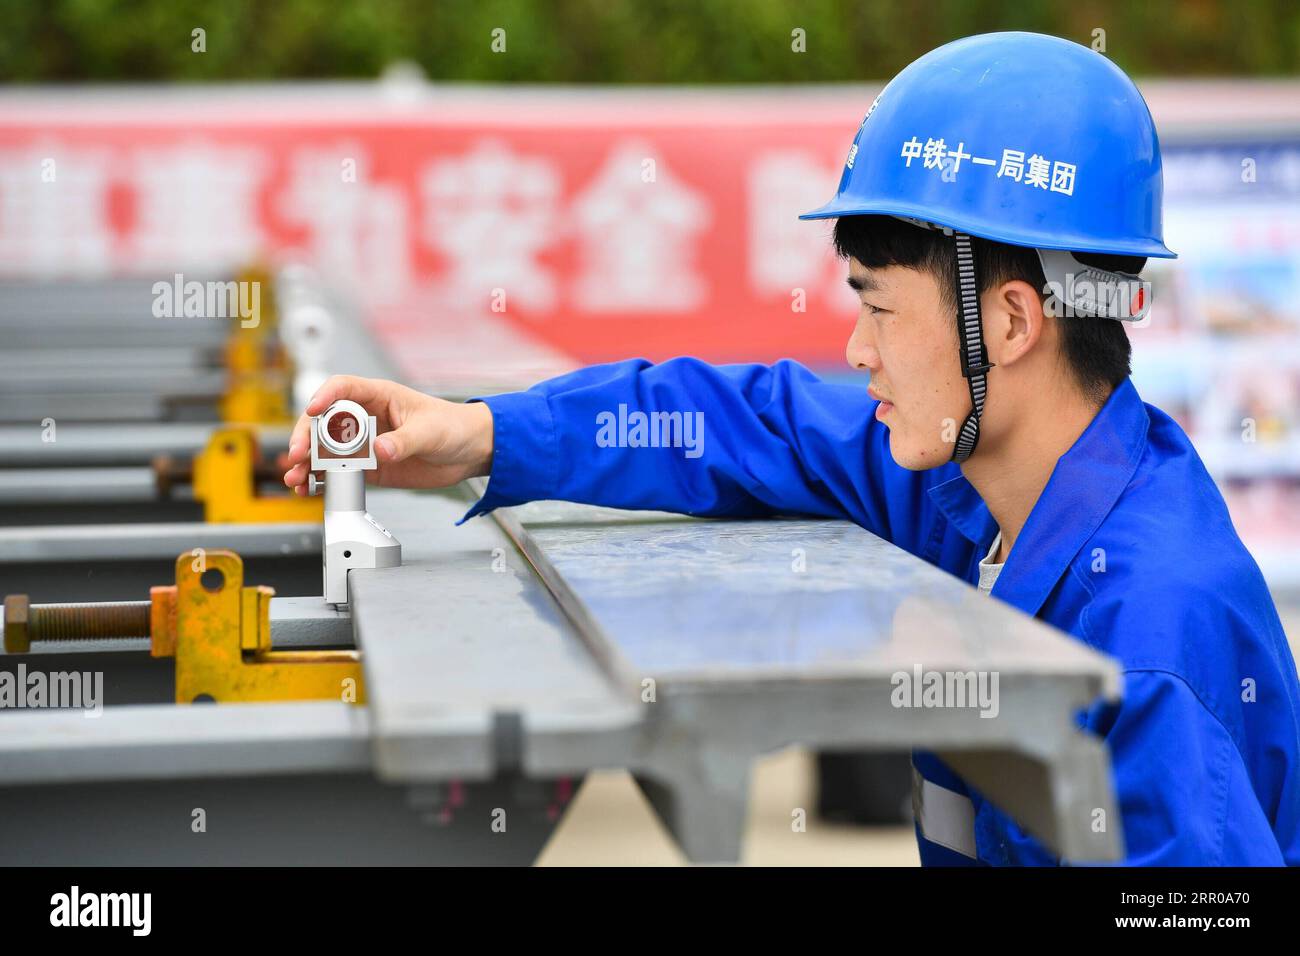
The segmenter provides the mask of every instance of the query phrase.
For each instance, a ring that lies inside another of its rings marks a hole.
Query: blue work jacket
[[[1129,864],[1140,865],[1300,865],[1300,694],[1295,663],[1263,577],[1232,526],[1224,501],[1182,428],[1165,413],[1144,403],[1126,378],[1055,467],[992,591],[992,596],[1047,622],[1122,663],[1123,703],[1099,702],[1078,718],[1109,747]],[[887,434],[864,387],[822,381],[798,363],[715,366],[689,357],[656,364],[638,360],[589,367],[519,392],[482,398],[493,412],[495,449],[487,492],[465,517],[533,500],[555,499],[632,509],[657,509],[702,516],[812,515],[846,518],[972,584],[998,530],[986,505],[955,464],[911,472],[891,459]],[[929,807],[946,818],[917,824],[923,864],[1057,864],[1062,862],[931,753],[916,751],[912,760]],[[607,447],[621,405],[624,425],[630,412],[703,414],[699,447],[632,448],[620,454]]]

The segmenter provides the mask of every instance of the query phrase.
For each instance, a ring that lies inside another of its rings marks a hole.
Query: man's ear
[[[996,328],[986,330],[991,361],[1004,366],[1013,363],[1036,347],[1044,328],[1045,318],[1041,296],[1033,286],[1023,280],[1012,280],[1002,284],[995,292],[992,304],[1000,315]]]

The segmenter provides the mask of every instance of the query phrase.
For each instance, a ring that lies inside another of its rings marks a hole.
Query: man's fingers
[[[291,463],[305,459],[310,447],[310,429],[311,425],[310,418],[306,415],[302,415],[295,424],[290,436],[287,453]]]
[[[374,415],[377,410],[381,421],[387,418],[387,404],[393,384],[382,380],[346,375],[335,375],[322,384],[305,407],[304,413],[294,426],[285,458],[284,484],[303,494],[310,467],[309,456],[312,418],[321,414],[334,402],[345,399],[357,402]],[[390,432],[386,438],[377,443],[377,455],[381,461],[400,461],[415,451],[412,436]]]
[[[393,463],[400,462],[411,456],[415,451],[416,447],[414,430],[407,424],[394,430],[378,436],[375,442],[375,449],[377,460],[386,463]]]
[[[369,410],[371,403],[379,401],[382,397],[381,389],[386,383],[379,380],[347,375],[336,375],[327,380],[317,391],[305,408],[306,416],[318,415],[336,401],[342,399],[353,400]]]
[[[287,452],[281,456],[281,466],[286,469],[283,480],[286,486],[291,487],[305,480],[310,446],[310,418],[304,415],[299,418],[292,431]]]
[[[374,440],[374,456],[381,462],[390,463],[403,462],[414,455],[428,454],[434,437],[430,432],[430,419],[417,416],[389,432],[383,433]]]

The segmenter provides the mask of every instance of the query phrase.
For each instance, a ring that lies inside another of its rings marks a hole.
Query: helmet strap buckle
[[[1036,249],[1046,281],[1046,305],[1055,317],[1071,317],[1078,316],[1138,322],[1146,318],[1152,305],[1151,282],[1135,275],[1083,264],[1069,251]]]

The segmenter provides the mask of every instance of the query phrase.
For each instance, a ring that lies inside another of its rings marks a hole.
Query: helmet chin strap
[[[968,459],[978,445],[980,424],[987,390],[987,371],[995,366],[988,362],[983,336],[975,258],[970,235],[954,229],[913,217],[895,216],[896,218],[926,229],[939,231],[953,239],[956,265],[957,321],[960,344],[959,349],[962,374],[967,380],[972,406],[959,431],[950,460],[959,463]]]
[[[988,362],[983,336],[974,253],[970,236],[961,232],[951,231],[957,268],[957,286],[959,347],[962,373],[967,380],[972,406],[961,427],[950,460],[959,463],[968,459],[978,445],[980,424],[987,390],[987,371],[995,366]]]

